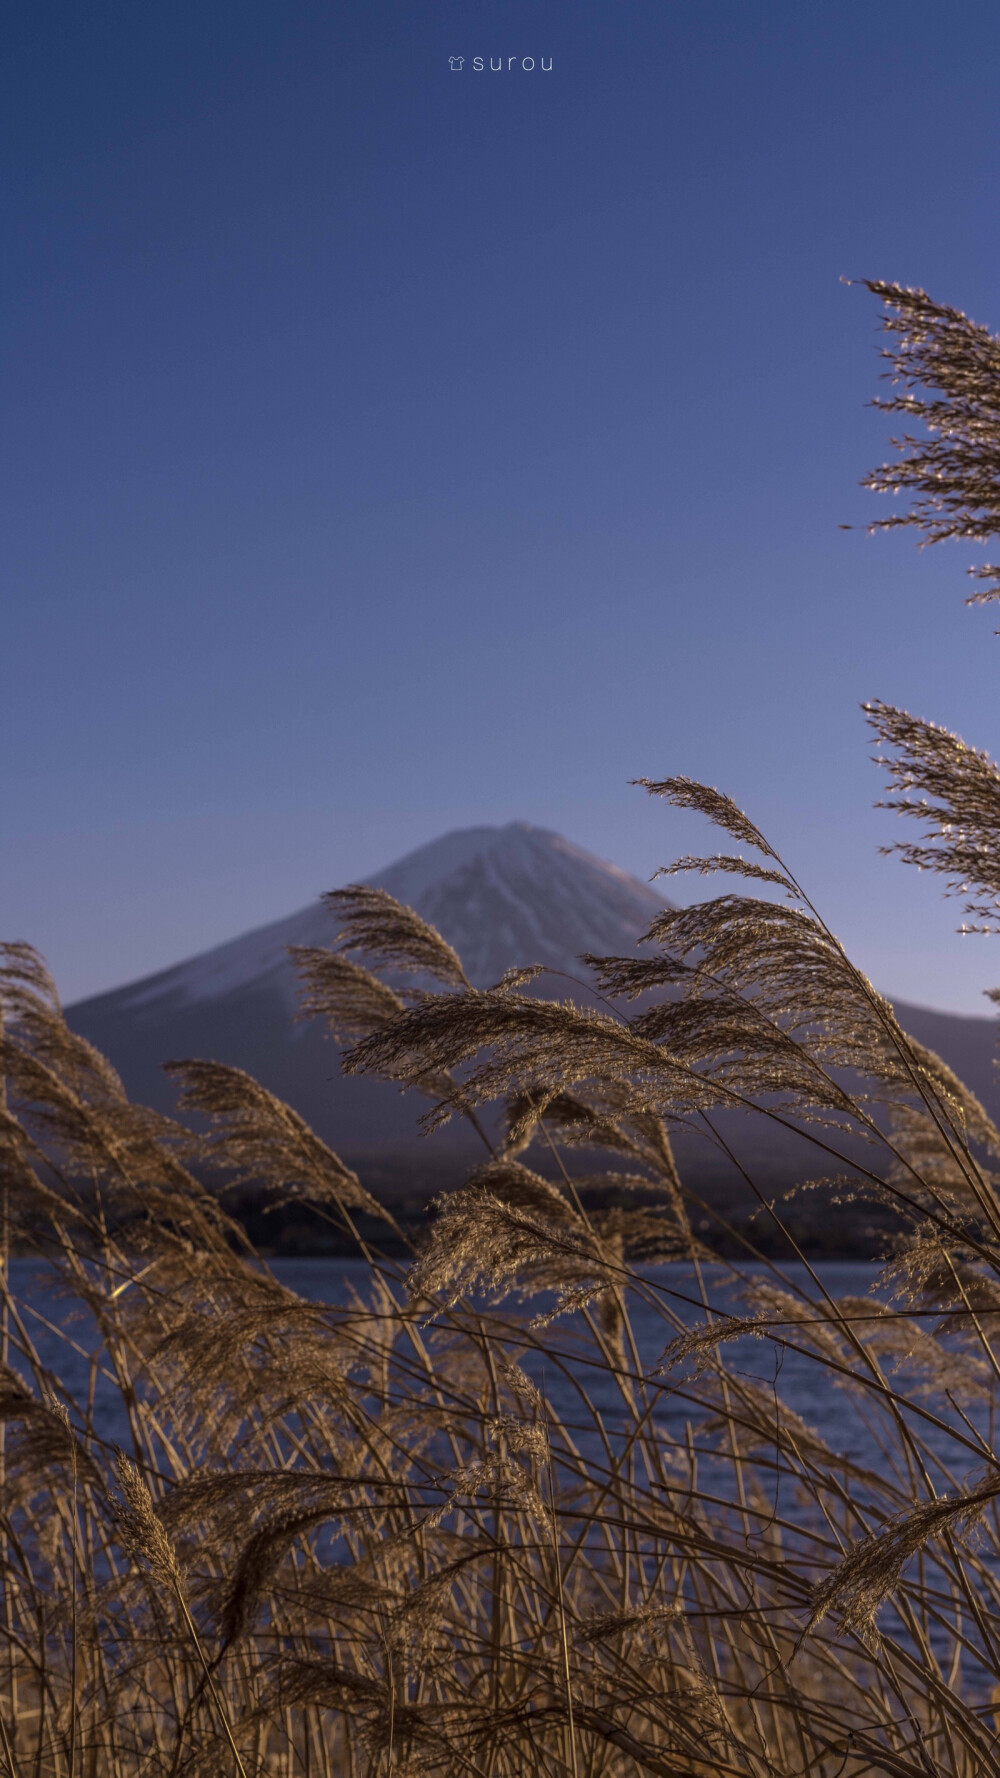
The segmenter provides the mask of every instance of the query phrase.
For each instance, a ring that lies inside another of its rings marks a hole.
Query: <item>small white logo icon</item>
[[[451,56],[448,58],[451,71],[462,71],[464,60],[464,56]]]

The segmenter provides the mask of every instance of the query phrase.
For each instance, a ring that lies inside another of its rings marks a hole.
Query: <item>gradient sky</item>
[[[702,824],[651,802],[628,779],[684,771],[730,790],[765,828],[878,986],[913,1001],[986,1013],[979,990],[1000,980],[998,941],[955,938],[959,906],[876,848],[893,837],[858,703],[880,695],[1000,752],[1000,646],[994,612],[965,610],[967,546],[917,552],[908,534],[870,539],[858,528],[885,508],[856,483],[886,453],[886,421],[865,407],[877,388],[877,304],[841,277],[879,276],[912,283],[1000,328],[998,6],[726,0],[173,0],[170,6],[16,0],[6,13],[4,74],[2,871],[0,933],[39,945],[68,1000],[135,977],[285,912],[455,826],[525,818],[646,876],[681,850],[712,849]],[[552,72],[488,69],[508,54],[552,58]]]

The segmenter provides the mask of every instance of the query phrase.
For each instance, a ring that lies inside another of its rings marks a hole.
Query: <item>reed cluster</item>
[[[26,945],[3,949],[0,1138],[0,1770],[13,1778],[170,1778],[223,1773],[272,1778],[710,1778],[982,1778],[1000,1771],[1000,1464],[995,1445],[1000,1325],[1000,1130],[941,1060],[908,1038],[763,834],[725,795],[681,778],[646,783],[650,794],[699,811],[739,848],[671,866],[747,885],[656,917],[637,956],[589,959],[602,996],[596,1007],[550,998],[531,964],[480,990],[438,933],[382,892],[359,887],[330,896],[332,947],[296,953],[305,1009],[346,1046],[342,1065],[423,1096],[427,1131],[460,1116],[476,1128],[483,1159],[462,1188],[440,1199],[409,1259],[392,1258],[362,1230],[401,1234],[358,1177],[285,1105],[240,1071],[207,1060],[174,1064],[182,1116],[175,1122],[129,1102],[114,1069],[67,1026],[41,961]],[[893,370],[929,431],[919,445],[904,439],[893,485],[916,487],[923,533],[985,535],[1000,526],[1000,344],[960,315],[893,286],[873,286],[886,303]],[[794,1245],[765,1181],[743,1174],[761,1217],[784,1231],[786,1259],[766,1257],[746,1230],[728,1232],[738,1258],[721,1263],[701,1241],[711,1207],[695,1203],[674,1163],[671,1136],[693,1129],[738,1165],[742,1116],[804,1131],[850,1217],[865,1199],[890,1207],[898,1230],[874,1292],[836,1296]],[[869,710],[897,809],[924,830],[904,856],[942,874],[986,927],[1000,910],[1000,772],[947,732],[876,703]],[[251,1249],[225,1197],[250,1185],[281,1204],[292,1194],[357,1243],[358,1263],[334,1302],[297,1292]],[[798,1414],[785,1398],[792,1372],[814,1411]]]

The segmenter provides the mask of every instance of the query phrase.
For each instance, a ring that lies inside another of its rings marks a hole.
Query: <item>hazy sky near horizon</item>
[[[1000,980],[1000,942],[954,937],[960,911],[938,884],[877,853],[893,837],[858,703],[878,695],[1000,753],[1000,644],[992,611],[965,610],[967,547],[917,551],[908,535],[868,539],[860,527],[886,508],[856,484],[887,453],[887,422],[865,406],[877,389],[877,304],[843,276],[915,283],[1000,329],[998,6],[781,0],[176,0],[169,6],[15,0],[6,17],[3,81],[3,650],[0,935],[37,943],[68,1000],[144,974],[290,910],[455,826],[523,819],[549,827],[644,877],[680,851],[713,849],[701,825],[651,802],[627,780],[683,771],[728,789],[764,827],[879,987],[911,1001],[986,1014],[980,990]]]

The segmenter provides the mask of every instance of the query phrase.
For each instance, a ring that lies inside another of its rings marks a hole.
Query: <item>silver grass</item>
[[[684,776],[675,776],[660,781],[641,778],[633,782],[642,786],[652,795],[663,797],[674,806],[693,810],[706,816],[709,820],[767,857],[777,858],[761,832],[728,795]]]
[[[265,1186],[283,1198],[300,1196],[317,1203],[331,1203],[386,1218],[385,1211],[362,1186],[356,1174],[316,1136],[299,1114],[240,1069],[209,1061],[167,1062],[166,1071],[181,1084],[180,1107],[208,1117],[215,1130],[204,1151],[212,1165],[236,1174],[240,1182]]]
[[[298,1016],[303,1019],[320,1017],[327,1025],[330,1035],[339,1041],[355,1041],[384,1025],[404,1010],[405,1003],[386,983],[352,959],[335,950],[318,947],[293,946],[289,948],[301,985]]]
[[[792,896],[797,896],[798,892],[789,878],[783,872],[744,859],[740,856],[716,854],[709,856],[685,856],[673,861],[670,865],[661,867],[654,873],[654,880],[660,877],[688,873],[707,875],[721,874],[742,876],[749,879],[771,883],[782,887]]]
[[[383,890],[362,885],[352,885],[324,895],[323,900],[341,922],[339,936],[342,950],[360,950],[379,966],[431,977],[453,988],[469,988],[469,983],[456,952],[428,922]]]
[[[634,1157],[648,1167],[658,1183],[665,1185],[672,1195],[680,1194],[680,1184],[666,1123],[656,1110],[648,1093],[642,1093],[630,1081],[601,1081],[590,1084],[585,1091],[555,1093],[551,1097],[514,1094],[506,1101],[507,1139],[504,1152],[514,1154],[530,1142],[542,1123],[563,1145],[600,1149]]]
[[[967,1532],[981,1516],[986,1506],[1000,1494],[1000,1481],[994,1471],[976,1487],[959,1496],[926,1500],[896,1516],[887,1526],[858,1542],[825,1580],[814,1591],[810,1629],[818,1625],[829,1611],[837,1612],[844,1627],[866,1637],[873,1633],[875,1615],[882,1604],[897,1588],[907,1564],[934,1537],[946,1532]]]
[[[417,1079],[422,1073],[464,1070],[481,1052],[490,1051],[490,1058],[464,1071],[453,1102],[465,1099],[476,1105],[516,1093],[542,1100],[594,1079],[649,1081],[653,1103],[686,1109],[716,1104],[719,1096],[709,1083],[701,1083],[657,1047],[604,1013],[562,1002],[548,1002],[512,994],[474,991],[424,1000],[385,1028],[354,1046],[343,1059],[344,1072],[379,1075],[391,1079]],[[440,1108],[424,1121],[430,1129],[449,1117],[454,1104],[445,1098]]]
[[[499,1299],[513,1291],[523,1296],[554,1291],[558,1310],[604,1295],[616,1283],[616,1269],[592,1229],[555,1186],[516,1162],[499,1162],[481,1169],[464,1188],[435,1200],[436,1215],[426,1248],[409,1272],[406,1285],[415,1303],[439,1297],[448,1304],[480,1289]]]
[[[114,1467],[120,1493],[112,1499],[120,1535],[133,1558],[146,1564],[154,1578],[169,1594],[180,1584],[180,1571],[173,1547],[158,1517],[146,1482],[135,1464],[120,1449],[116,1454]]]
[[[925,1325],[900,1312],[861,1298],[840,1298],[837,1307],[844,1315],[849,1316],[855,1338],[882,1361],[889,1358],[893,1374],[906,1380],[902,1385],[908,1396],[929,1397],[948,1394],[952,1400],[968,1405],[980,1401],[990,1381],[990,1369],[985,1359],[967,1350],[950,1349],[942,1343],[941,1332]]]
[[[880,748],[875,761],[887,770],[892,795],[877,805],[926,827],[925,843],[899,842],[882,849],[923,870],[932,870],[946,878],[946,893],[962,897],[973,922],[960,930],[994,932],[1000,928],[1000,771],[986,753],[971,747],[947,730],[875,700],[864,706]]]
[[[895,392],[872,403],[882,412],[901,415],[908,429],[892,441],[899,456],[869,473],[862,485],[878,493],[913,495],[908,511],[873,521],[872,531],[912,526],[928,544],[959,537],[982,543],[997,535],[1000,524],[1000,339],[957,309],[934,302],[923,290],[867,279],[866,287],[884,303],[883,326],[889,340],[882,354],[889,367],[885,377]],[[968,602],[983,602],[1000,597],[1000,570],[988,564],[968,571],[986,584]],[[925,428],[919,436],[908,430],[913,421]]]
[[[761,1317],[736,1317],[727,1315],[712,1322],[697,1324],[670,1342],[661,1355],[653,1371],[653,1375],[663,1374],[675,1366],[684,1363],[690,1363],[692,1374],[696,1377],[711,1367],[720,1346],[738,1339],[751,1338],[760,1339],[766,1335],[768,1323]]]

